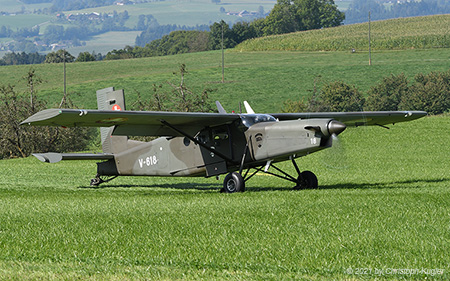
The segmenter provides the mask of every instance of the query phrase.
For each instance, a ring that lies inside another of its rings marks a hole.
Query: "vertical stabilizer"
[[[124,90],[116,90],[112,87],[103,89],[97,91],[97,104],[99,110],[124,110],[126,109],[125,105]],[[111,136],[114,126],[112,127],[100,127],[101,134],[102,148],[104,153],[118,153],[127,149],[128,136]]]

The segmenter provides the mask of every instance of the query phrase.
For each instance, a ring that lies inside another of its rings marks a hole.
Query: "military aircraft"
[[[351,112],[294,113],[256,114],[247,102],[244,102],[247,114],[227,113],[217,101],[218,113],[166,112],[144,111],[126,111],[124,92],[111,87],[97,91],[98,110],[70,109],[47,109],[33,115],[21,123],[22,125],[76,127],[100,127],[103,153],[93,154],[80,154],[52,153],[34,154],[40,161],[54,163],[63,160],[101,160],[97,165],[97,176],[91,180],[91,186],[96,186],[120,176],[215,177],[226,174],[221,191],[229,193],[245,191],[245,183],[258,172],[264,172],[295,183],[295,189],[318,189],[318,180],[314,173],[307,171],[300,171],[295,159],[332,146],[333,137],[340,134],[349,126],[377,125],[383,127],[387,124],[393,124],[421,118],[428,113],[421,111]],[[274,164],[282,161],[291,161],[297,172],[297,176],[290,175]],[[130,140],[127,136],[153,136],[159,137],[149,142]]]

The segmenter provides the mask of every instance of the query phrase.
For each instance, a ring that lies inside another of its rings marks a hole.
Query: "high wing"
[[[31,116],[20,124],[23,125],[27,124],[37,126],[87,127],[107,127],[116,126],[113,135],[155,136],[184,136],[181,133],[171,128],[170,125],[177,128],[188,134],[194,134],[206,127],[230,123],[241,118],[236,114],[212,113],[174,112],[134,111],[87,110],[79,109],[48,109],[39,112]]]
[[[279,113],[269,114],[280,120],[310,119],[316,119],[327,118],[336,120],[342,122],[348,126],[361,126],[374,125],[383,126],[389,124],[393,124],[401,122],[411,121],[426,116],[428,112],[420,111],[378,111],[374,112],[366,111],[360,112],[325,112],[303,113]]]
[[[173,129],[174,127],[183,132],[189,134],[194,134],[206,127],[230,123],[240,118],[239,114],[213,113],[173,112],[139,111],[124,111],[69,109],[47,109],[33,115],[21,123],[21,126],[25,124],[43,126],[82,127],[107,127],[116,126],[113,135],[156,136],[184,136],[178,131]],[[324,112],[302,113],[279,113],[269,114],[280,120],[311,119],[334,119],[344,123],[348,126],[378,125],[381,126],[414,120],[427,115],[425,111],[378,111],[376,112]]]

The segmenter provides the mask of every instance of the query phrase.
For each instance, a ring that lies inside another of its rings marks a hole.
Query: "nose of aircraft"
[[[328,123],[328,131],[330,134],[331,135],[337,135],[344,131],[346,129],[346,125],[344,123],[334,120],[333,120]]]

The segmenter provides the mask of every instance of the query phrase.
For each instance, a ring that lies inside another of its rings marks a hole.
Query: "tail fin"
[[[102,89],[97,91],[97,104],[99,110],[126,110],[125,104],[124,91],[120,90],[115,91],[113,87]],[[101,134],[102,148],[104,153],[118,153],[127,149],[128,136],[111,136],[114,127],[100,127]]]

